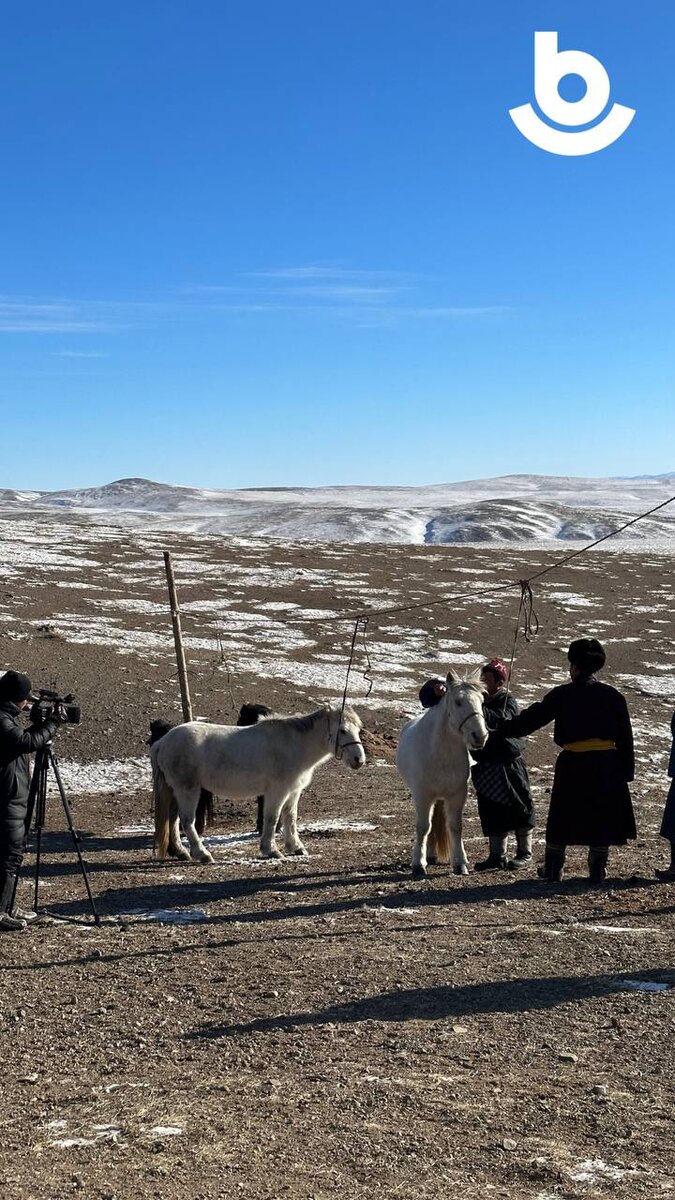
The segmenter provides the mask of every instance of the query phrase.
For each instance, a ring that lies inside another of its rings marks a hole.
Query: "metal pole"
[[[191,722],[193,718],[183,643],[179,606],[170,551],[164,551],[164,558],[168,588],[177,664],[182,706],[183,718],[184,722]]]

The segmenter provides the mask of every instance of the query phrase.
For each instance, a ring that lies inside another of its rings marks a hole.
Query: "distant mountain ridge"
[[[138,478],[120,479],[99,487],[52,491],[0,489],[0,512],[6,515],[33,512],[57,519],[59,514],[78,513],[91,520],[235,536],[261,536],[310,541],[436,543],[538,543],[591,541],[619,527],[637,513],[648,510],[675,495],[675,473],[662,475],[604,479],[518,475],[424,486],[383,486],[273,487],[221,490],[179,486]],[[626,531],[625,539],[675,547],[675,504]]]

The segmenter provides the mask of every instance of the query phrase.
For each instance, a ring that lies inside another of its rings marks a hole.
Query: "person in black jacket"
[[[471,772],[477,798],[482,831],[489,840],[489,853],[486,859],[475,864],[475,871],[499,869],[518,869],[532,863],[532,832],[534,825],[534,811],[527,770],[522,755],[524,742],[521,738],[501,736],[495,733],[490,735],[482,750],[471,752],[476,761]],[[494,658],[481,670],[481,679],[485,687],[484,716],[489,730],[495,728],[502,717],[517,717],[520,711],[518,703],[506,688],[510,672],[502,659]],[[516,833],[517,855],[511,861],[506,857],[509,832]]]
[[[30,778],[28,755],[49,743],[57,727],[56,722],[49,720],[39,726],[22,727],[21,715],[33,698],[31,681],[26,675],[13,671],[6,671],[0,678],[0,930],[16,930],[25,928],[28,919],[34,919],[34,914],[11,910],[17,878],[23,857]]]
[[[664,881],[675,881],[675,711],[671,720],[671,732],[673,739],[671,749],[668,773],[672,781],[668,793],[660,833],[663,838],[670,842],[671,861],[669,867],[655,870],[657,877]]]
[[[500,719],[498,728],[509,737],[526,736],[554,721],[554,742],[562,751],[557,758],[547,823],[545,864],[539,874],[548,881],[558,882],[562,879],[567,845],[589,846],[588,864],[590,881],[601,882],[605,879],[610,845],[622,845],[637,837],[629,785],[634,777],[634,750],[631,723],[625,698],[618,690],[597,680],[596,673],[605,665],[606,657],[601,643],[592,637],[573,641],[568,650],[571,682],[554,688],[541,701],[530,706],[512,719]]]
[[[522,755],[523,740],[499,734],[490,735],[483,750],[470,752],[476,761],[472,769],[472,777],[477,793],[480,820],[483,832],[489,839],[489,854],[487,859],[474,865],[477,871],[495,869],[517,869],[532,862],[532,831],[534,824],[534,812],[527,771]],[[496,729],[503,714],[516,716],[520,711],[517,701],[505,691],[509,671],[502,659],[493,659],[481,670],[481,679],[485,686],[484,717],[489,730]],[[426,680],[419,693],[420,703],[426,708],[434,707],[447,692],[447,682],[439,677]],[[507,838],[510,831],[516,832],[517,854],[513,860],[507,860]]]

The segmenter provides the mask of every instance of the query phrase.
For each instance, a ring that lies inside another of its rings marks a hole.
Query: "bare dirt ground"
[[[4,1068],[0,1111],[1,1178],[9,1198],[304,1198],[495,1196],[518,1200],[667,1196],[674,1191],[672,1100],[675,988],[643,991],[637,984],[673,985],[674,886],[656,883],[652,869],[666,858],[658,836],[675,680],[673,559],[652,554],[595,554],[542,581],[535,594],[543,630],[533,645],[520,645],[515,692],[526,703],[565,675],[565,644],[577,633],[596,633],[608,644],[608,679],[624,689],[635,721],[640,771],[634,788],[640,840],[613,855],[611,882],[589,890],[581,849],[570,853],[569,880],[558,887],[506,873],[456,878],[442,865],[420,884],[409,878],[411,815],[407,796],[392,764],[394,741],[426,675],[509,651],[518,593],[481,597],[481,587],[546,564],[553,555],[496,548],[318,547],[120,532],[76,518],[45,524],[33,518],[0,520],[4,574],[0,592],[0,665],[29,670],[37,683],[76,691],[84,709],[82,727],[60,731],[58,750],[85,848],[101,924],[94,928],[57,796],[50,796],[40,903],[61,917],[0,941],[0,1030]],[[262,862],[252,838],[253,808],[220,801],[213,848],[216,866],[151,862],[150,801],[144,743],[151,715],[179,716],[160,550],[168,540],[175,554],[197,711],[227,722],[243,700],[264,701],[282,711],[305,711],[342,691],[349,624],[309,625],[329,613],[457,594],[465,598],[373,623],[369,635],[374,691],[366,703],[361,656],[352,680],[352,701],[364,718],[370,764],[358,774],[335,762],[321,768],[300,806],[310,858]],[[527,745],[542,834],[554,752],[549,730]],[[472,799],[467,809],[466,844],[472,862],[485,853]],[[20,900],[30,900],[30,854]]]

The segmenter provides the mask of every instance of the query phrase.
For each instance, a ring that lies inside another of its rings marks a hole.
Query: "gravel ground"
[[[364,659],[358,658],[351,699],[365,720],[369,765],[357,774],[334,762],[321,769],[300,806],[310,858],[262,862],[252,837],[253,807],[219,801],[212,866],[151,862],[145,738],[149,717],[178,711],[158,536],[99,530],[83,518],[46,525],[16,518],[1,527],[9,578],[0,591],[0,661],[79,694],[83,726],[60,732],[58,748],[102,921],[94,927],[57,796],[50,796],[40,899],[49,913],[37,928],[0,940],[0,1019],[5,1083],[0,1104],[1,1181],[10,1198],[278,1198],[445,1197],[456,1187],[464,1197],[524,1199],[666,1196],[674,1192],[672,1094],[675,975],[672,953],[675,886],[656,883],[652,869],[666,858],[658,834],[675,678],[672,559],[650,555],[594,555],[541,583],[535,595],[543,629],[534,644],[520,646],[515,692],[527,702],[564,675],[564,645],[575,634],[595,632],[608,643],[609,679],[623,687],[635,720],[640,771],[634,789],[640,840],[613,855],[611,881],[599,890],[587,887],[581,850],[570,853],[569,879],[560,887],[541,884],[533,872],[456,878],[442,865],[414,884],[408,868],[412,826],[409,800],[391,762],[396,735],[426,674],[510,650],[517,595],[467,596],[495,578],[495,552],[489,548],[317,547],[185,537],[173,541],[198,712],[227,722],[244,698],[299,712],[339,693],[351,627],[303,625],[306,615],[453,594],[467,595],[431,611],[394,615],[368,631],[374,690],[365,703]],[[528,757],[543,827],[553,752],[549,731],[530,739]],[[499,574],[517,577],[553,556],[498,549]],[[472,862],[484,852],[473,799],[467,808],[466,845]],[[32,855],[27,856],[21,901],[29,903]]]

